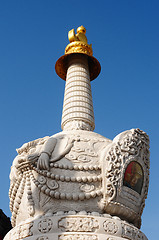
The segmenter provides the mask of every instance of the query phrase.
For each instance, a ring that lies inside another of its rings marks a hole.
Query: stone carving
[[[65,125],[65,130],[83,130],[92,131],[93,129],[93,127],[89,124],[85,122],[79,120],[79,121],[72,120],[74,121],[67,122]]]
[[[10,206],[12,213],[12,223],[15,227],[17,220],[17,216],[21,211],[18,210],[21,205],[21,199],[25,197],[27,201],[28,216],[34,216],[36,209],[42,208],[44,213],[48,212],[50,208],[54,205],[53,199],[59,199],[73,201],[75,202],[87,200],[103,195],[100,208],[106,209],[107,205],[114,200],[114,204],[121,207],[120,201],[116,200],[119,195],[123,196],[134,204],[138,204],[138,193],[132,194],[127,187],[125,192],[122,191],[123,183],[122,177],[124,174],[124,170],[130,161],[138,161],[143,168],[144,166],[144,173],[148,168],[148,156],[146,159],[146,153],[148,154],[148,150],[144,150],[148,145],[145,133],[137,129],[128,131],[117,136],[113,141],[105,142],[104,138],[99,137],[89,137],[89,133],[85,137],[81,134],[62,135],[54,137],[41,139],[37,141],[26,144],[18,152],[23,155],[18,155],[13,165],[13,170],[11,173],[10,202]],[[144,202],[143,200],[147,193],[148,174],[144,174],[144,179],[143,190],[141,194],[141,201]],[[66,182],[72,184],[78,184],[76,187],[77,192],[64,191],[66,185],[62,184]],[[135,210],[129,210],[129,206],[125,206],[122,203],[122,211],[128,216],[131,211],[131,217],[135,212]],[[100,156],[99,146],[105,151],[104,160],[99,158]],[[141,164],[141,152],[144,159]],[[43,154],[44,159],[39,160]],[[108,147],[104,150],[104,146],[108,145]],[[138,148],[135,153],[136,144]],[[50,169],[46,169],[48,165]],[[36,191],[36,199],[34,196]],[[107,179],[105,186],[105,179]],[[16,169],[16,175],[14,174]],[[40,200],[40,206],[38,203]]]
[[[27,170],[27,167],[29,167],[29,162],[28,160],[30,155],[32,156],[32,160],[37,159],[41,151],[41,149],[43,145],[49,137],[43,137],[45,138],[40,138],[36,140],[23,144],[21,148],[17,149],[18,154],[14,160],[12,166],[10,176],[11,184],[13,184],[17,182],[17,179],[22,170]]]
[[[80,234],[72,234],[68,235],[60,235],[59,240],[98,240],[98,237],[96,235],[92,235]]]
[[[14,226],[16,225],[16,221],[17,215],[22,198],[24,194],[24,189],[26,185],[27,196],[27,200],[28,199],[27,203],[28,215],[33,216],[35,212],[34,211],[34,202],[32,197],[31,184],[31,178],[30,180],[31,173],[30,168],[30,164],[28,160],[28,155],[33,154],[37,157],[39,154],[43,145],[49,137],[44,137],[24,144],[21,148],[17,149],[18,154],[19,154],[14,160],[11,169],[10,178],[11,182],[9,194],[10,198],[10,209],[12,213],[12,219],[11,217],[12,225]]]
[[[84,184],[86,185],[81,185],[80,188],[81,191],[88,193],[94,190],[95,188],[95,186],[94,185]]]
[[[44,184],[46,183],[46,178],[43,176],[39,175],[37,179],[39,183],[43,185]]]
[[[56,155],[53,159],[52,155],[56,146],[57,142],[57,139],[53,137],[50,137],[44,146],[42,151],[41,151],[40,155],[38,159],[37,165],[38,169],[45,169],[49,170],[50,168],[50,162],[55,162],[60,160],[61,159],[69,152],[73,145],[74,139],[67,138],[67,144],[66,146],[59,155]],[[30,160],[35,159],[35,155],[30,155],[29,158]]]
[[[126,199],[123,205],[123,202],[121,205],[123,209],[123,215],[124,213],[126,218],[135,214],[134,216],[134,220],[138,218],[136,225],[138,226],[140,225],[139,214],[141,215],[144,205],[148,190],[149,178],[149,139],[146,133],[138,129],[132,129],[132,130],[124,132],[120,134],[114,139],[112,144],[106,150],[104,157],[104,161],[106,161],[106,169],[103,168],[103,174],[105,174],[106,184],[104,185],[105,191],[104,197],[101,202],[105,208],[112,202],[117,205],[120,205],[120,196]],[[123,186],[123,181],[125,170],[128,165],[131,161],[136,161],[141,165],[144,170],[144,182],[142,190],[141,195],[133,190]],[[131,200],[131,206],[134,205],[134,209],[131,210],[129,204]],[[126,207],[124,211],[124,208],[124,204],[125,204],[129,213],[128,215],[126,212]]]
[[[112,147],[108,154],[108,156],[106,158],[107,161],[109,162],[108,167],[106,171],[106,177],[108,181],[106,190],[107,194],[108,197],[109,195],[109,201],[110,201],[114,198],[116,194],[116,190],[115,186],[116,186],[119,180],[121,175],[121,171],[120,171],[122,164],[121,154],[119,145],[116,145],[115,148]]]
[[[90,162],[94,157],[98,157],[97,153],[95,152],[94,145],[97,142],[95,141],[91,141],[88,139],[83,139],[83,141],[82,141],[79,139],[78,139],[74,142],[74,146],[72,147],[70,152],[65,157],[71,160],[76,163],[81,162],[85,162],[83,163]]]
[[[92,232],[99,228],[99,224],[97,220],[91,217],[65,217],[67,218],[62,218],[59,222],[59,226],[61,229],[61,230],[69,232]]]
[[[146,236],[137,228],[129,224],[123,223],[122,224],[122,237],[123,237],[130,240],[138,239],[138,240],[142,239],[140,240],[148,240]]]
[[[106,232],[110,234],[116,234],[118,230],[118,227],[116,223],[112,221],[107,220],[103,223],[103,227]]]
[[[19,239],[21,239],[25,238],[29,236],[32,236],[33,234],[31,230],[31,228],[33,225],[33,223],[28,223],[30,224],[25,224],[20,226],[19,237]]]
[[[54,190],[58,188],[60,186],[58,184],[55,180],[49,179],[47,181],[47,186],[52,190]]]
[[[29,222],[31,223],[26,223],[22,225],[17,226],[19,227],[14,228],[6,235],[5,239],[8,240],[15,239],[13,240],[17,240],[24,239],[25,238],[33,235],[33,233],[31,229],[33,225],[33,222]]]
[[[19,240],[27,238],[29,240],[33,239],[38,240],[64,239],[71,239],[75,240],[86,239],[90,240],[95,239],[99,239],[103,238],[107,240],[114,240],[118,238],[122,240],[127,239],[132,240],[136,239],[139,240],[148,240],[145,236],[139,229],[115,216],[113,217],[108,214],[100,214],[97,212],[89,212],[83,211],[79,212],[71,211],[65,213],[61,211],[56,213],[50,217],[42,216],[36,219],[29,223],[23,223],[23,225],[19,225],[14,228],[5,236],[5,240]],[[91,237],[96,236],[93,238]]]
[[[52,227],[53,223],[52,223],[51,219],[46,218],[46,219],[40,221],[38,225],[38,230],[42,233],[46,233],[50,231]]]
[[[123,182],[122,177],[124,173],[124,170],[130,161],[134,161],[134,156],[143,168],[144,165],[144,173],[148,167],[148,158],[144,157],[144,163],[140,162],[141,154],[141,150],[143,158],[147,152],[145,149],[147,138],[144,139],[144,133],[138,129],[128,131],[117,136],[112,142],[108,141],[101,137],[97,138],[95,133],[91,138],[88,133],[86,136],[81,133],[68,135],[59,134],[50,138],[47,137],[38,141],[32,142],[27,145],[23,146],[19,153],[23,155],[18,155],[13,165],[13,169],[17,171],[16,176],[11,171],[10,206],[12,213],[12,223],[14,227],[17,222],[17,217],[21,212],[26,210],[22,210],[21,202],[22,198],[26,199],[27,212],[28,216],[32,217],[40,210],[44,214],[50,211],[56,211],[57,207],[54,203],[53,199],[57,199],[73,201],[74,203],[79,201],[86,201],[91,198],[96,200],[96,211],[101,208],[105,209],[112,201],[123,210],[122,211],[126,216],[130,215],[137,219],[134,214],[136,210],[131,210],[129,206],[121,205],[117,198],[120,195],[132,201],[133,204],[138,203],[138,196],[136,192],[134,194],[128,193],[129,189],[125,187],[126,189],[123,196],[122,190]],[[146,195],[146,185],[148,182],[148,175],[144,174],[144,179],[143,190],[141,195],[142,201]],[[66,187],[65,183],[73,184],[75,190],[74,192],[65,190]],[[106,153],[104,159],[102,158],[99,149],[103,149]],[[103,206],[97,205],[98,197],[103,201]],[[137,145],[140,150],[138,156],[134,149]],[[45,156],[43,161],[39,160],[42,155]],[[105,149],[103,146],[109,146]],[[21,211],[18,210],[21,205]],[[75,206],[72,210],[76,210]],[[49,169],[46,168],[48,164]],[[118,211],[116,213],[118,216]]]

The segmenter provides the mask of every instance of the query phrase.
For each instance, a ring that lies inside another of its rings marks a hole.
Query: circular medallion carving
[[[103,227],[106,232],[110,234],[114,234],[117,233],[118,229],[118,227],[116,223],[112,221],[107,220],[107,222],[106,220],[103,224]]]
[[[38,230],[43,233],[46,233],[50,231],[52,227],[52,223],[51,219],[43,219],[45,220],[41,220],[38,225]]]

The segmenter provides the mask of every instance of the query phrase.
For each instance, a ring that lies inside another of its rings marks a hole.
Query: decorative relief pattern
[[[32,221],[31,223],[28,223],[23,225],[19,225],[19,226],[14,228],[6,235],[5,239],[8,240],[15,239],[13,240],[18,240],[23,239],[27,237],[32,236],[33,234],[31,229],[33,225]]]
[[[88,55],[92,55],[92,50],[90,45],[80,42],[73,42],[73,45],[72,43],[67,46],[65,50],[65,53],[69,54],[70,53],[78,53],[76,52],[80,53],[83,53]]]
[[[91,138],[89,137],[85,137],[75,134],[69,138],[64,136],[60,137],[60,139],[52,137],[51,138],[47,137],[30,142],[25,144],[17,150],[19,155],[15,158],[13,164],[10,176],[11,180],[11,184],[9,193],[10,199],[10,208],[12,212],[12,225],[15,226],[18,224],[17,219],[18,212],[23,198],[24,190],[27,194],[27,208],[24,210],[25,214],[29,214],[30,216],[34,216],[36,209],[33,196],[32,187],[33,182],[39,191],[52,198],[60,199],[75,200],[75,201],[93,198],[102,194],[101,189],[96,190],[94,184],[89,185],[89,183],[94,182],[101,182],[102,176],[100,171],[101,167],[98,163],[98,157],[96,143],[104,143],[105,141],[103,138],[99,139],[95,137]],[[72,182],[83,183],[80,189],[82,192],[77,194],[65,193],[57,189],[60,187],[60,182]],[[76,177],[72,174],[65,174],[55,174],[49,169],[43,169],[44,165],[47,166],[47,160],[50,168],[58,168],[73,171],[95,171],[95,174],[89,173],[84,176],[80,175]],[[71,164],[57,162],[67,155],[69,155],[69,152],[72,152],[75,156],[77,163],[81,162],[81,164]],[[53,158],[51,157],[57,142],[62,149],[64,143],[64,148],[59,155]],[[83,161],[92,161],[92,164],[83,164]],[[39,160],[42,154],[47,158],[41,159],[39,165]],[[63,141],[61,145],[60,144],[61,141]],[[97,175],[96,171],[99,171]]]
[[[93,131],[93,129],[90,124],[84,122],[79,120],[80,121],[73,120],[71,121],[66,123],[64,127],[65,127],[65,130],[82,130]]]
[[[38,225],[38,230],[42,233],[46,233],[50,231],[52,227],[53,223],[52,223],[51,219],[46,218],[46,219],[40,221]]]
[[[146,197],[148,192],[149,176],[149,139],[146,133],[142,131],[139,129],[132,129],[132,130],[124,132],[118,135],[113,141],[112,147],[110,149],[106,154],[106,160],[108,164],[105,176],[107,180],[105,197],[105,202],[109,202],[115,198],[117,191],[117,185],[119,193],[121,191],[121,187],[123,184],[123,178],[126,165],[135,159],[143,163],[145,167],[145,179],[144,190],[141,195],[142,196],[142,200],[141,213],[143,208],[145,200]]]
[[[19,233],[19,239],[22,239],[29,236],[32,236],[33,234],[31,230],[31,228],[33,225],[33,223],[28,223],[30,224],[25,224],[20,226]]]
[[[39,175],[37,180],[38,180],[39,183],[43,185],[44,184],[46,183],[46,178],[43,176]]]
[[[58,183],[54,180],[50,179],[47,180],[47,187],[48,185],[49,189],[54,190],[58,188],[59,187]]]
[[[12,227],[16,226],[17,222],[17,217],[22,199],[23,198],[24,190],[26,190],[27,196],[27,207],[25,211],[25,214],[30,214],[28,215],[33,216],[35,212],[31,186],[32,174],[32,172],[29,158],[27,157],[32,154],[32,162],[35,162],[38,158],[43,144],[47,141],[49,137],[45,137],[43,138],[37,139],[33,141],[23,144],[21,148],[17,149],[18,154],[14,160],[12,166],[10,174],[10,179],[11,181],[9,194],[10,198],[10,209],[12,213],[12,219],[11,217]]]
[[[95,188],[95,186],[94,185],[84,184],[86,185],[81,185],[80,188],[81,191],[88,193],[94,190]]]
[[[107,220],[103,223],[103,227],[105,231],[109,234],[116,234],[119,228],[116,223],[111,220],[112,221]]]
[[[142,240],[148,240],[146,236],[137,228],[127,224],[125,224],[123,222],[122,227],[122,237],[126,238],[130,240],[135,240],[133,239]]]
[[[59,240],[98,240],[98,237],[95,235],[87,235],[75,234],[72,234],[68,235],[60,235]]]
[[[93,232],[99,228],[99,224],[97,220],[93,218],[89,217],[70,217],[68,218],[62,218],[59,222],[59,227],[60,227],[62,231],[75,232]]]
[[[71,150],[65,157],[72,161],[76,163],[80,163],[81,162],[86,163],[92,161],[94,158],[95,156],[97,159],[98,155],[94,148],[94,143],[95,145],[96,141],[93,141],[89,139],[82,139],[82,142],[80,139],[76,139],[78,140],[74,142],[74,145]]]

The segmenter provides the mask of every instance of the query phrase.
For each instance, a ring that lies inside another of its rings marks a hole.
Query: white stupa
[[[70,42],[65,51],[65,55],[58,60],[55,67],[57,73],[62,79],[66,80],[62,119],[62,132],[56,134],[50,137],[45,137],[23,144],[21,148],[17,149],[18,154],[13,163],[10,176],[11,181],[9,194],[10,198],[10,207],[12,214],[12,223],[13,229],[6,235],[5,240],[18,240],[22,239],[29,240],[122,240],[126,239],[135,240],[147,240],[146,236],[140,231],[141,217],[148,191],[149,175],[149,139],[145,132],[138,129],[132,129],[121,133],[112,140],[110,140],[94,132],[95,125],[90,81],[96,78],[100,72],[100,64],[92,55],[92,47],[87,43],[86,32],[85,28],[82,26],[77,29],[76,35],[74,29],[69,32],[69,38]]]

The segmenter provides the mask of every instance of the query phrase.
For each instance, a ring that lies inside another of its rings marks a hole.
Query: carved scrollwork
[[[80,188],[81,191],[88,193],[94,190],[95,188],[95,186],[94,185],[84,184],[86,185],[81,185]]]
[[[126,224],[122,223],[122,237],[123,237],[130,240],[138,239],[141,240],[148,240],[146,236],[137,228],[125,223]]]
[[[76,163],[80,163],[81,162],[86,163],[92,161],[93,159],[98,157],[98,155],[95,150],[94,148],[94,144],[97,142],[89,139],[83,139],[81,141],[79,137],[79,139],[75,139],[75,140],[74,144],[69,153],[65,157],[70,160]]]
[[[46,178],[43,176],[39,175],[37,180],[38,180],[39,183],[43,185],[46,183]]]
[[[90,125],[90,124],[83,121],[77,120],[79,121],[72,120],[74,121],[70,121],[66,123],[64,127],[65,127],[65,130],[69,129],[70,130],[82,130],[93,131],[93,126]]]
[[[61,229],[61,230],[69,232],[93,232],[97,229],[99,228],[99,224],[97,220],[91,217],[70,217],[68,218],[62,218],[59,222],[59,226]]]
[[[126,166],[125,164],[127,164],[134,160],[142,162],[145,166],[146,171],[145,176],[145,183],[144,198],[142,199],[145,199],[148,191],[148,185],[149,179],[148,175],[149,169],[149,139],[146,133],[138,129],[133,129],[120,134],[113,140],[113,141],[112,145],[106,154],[107,167],[106,171],[105,176],[107,180],[106,189],[106,194],[108,201],[112,200],[116,195],[117,187],[118,186],[120,191],[121,184],[122,186],[122,177],[124,173],[123,172]]]
[[[28,223],[26,225],[26,223],[22,225],[19,225],[19,226],[12,229],[11,230],[7,235],[6,234],[5,240],[10,240],[12,239],[16,240],[14,239],[18,240],[23,239],[27,237],[29,237],[33,235],[32,229],[31,229],[33,225],[33,222]]]
[[[54,190],[58,188],[59,186],[59,185],[55,180],[49,179],[47,181],[47,187],[48,185],[49,189]]]
[[[64,234],[59,236],[59,240],[98,240],[98,237],[96,235],[92,235],[80,234],[67,234],[69,235]]]
[[[121,173],[122,159],[121,154],[120,147],[119,143],[118,143],[109,150],[106,157],[106,161],[108,162],[107,170],[106,171],[105,176],[107,180],[106,191],[106,195],[110,202],[115,197],[116,193],[116,187],[118,182],[121,177]]]

